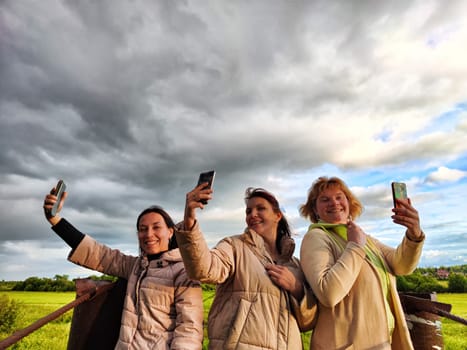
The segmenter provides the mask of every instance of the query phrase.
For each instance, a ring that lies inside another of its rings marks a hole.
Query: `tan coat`
[[[313,332],[310,349],[373,349],[393,349],[400,350],[413,349],[403,311],[396,288],[395,275],[409,274],[414,270],[420,258],[423,242],[417,243],[404,238],[401,244],[395,249],[385,245],[375,239],[371,238],[382,254],[390,271],[390,306],[395,319],[395,328],[391,338],[389,334],[387,318],[379,274],[374,266],[366,259],[364,249],[352,242],[347,242],[337,235],[332,238],[325,232],[319,228],[314,228],[307,233],[302,242],[300,259],[303,271],[319,302],[319,314],[316,326]],[[346,247],[343,251],[339,246]]]
[[[203,332],[203,310],[202,293],[199,282],[188,279],[178,248],[165,253],[158,259],[149,261],[144,257],[136,257],[123,254],[117,250],[111,249],[97,242],[89,236],[85,236],[76,249],[70,253],[69,260],[83,266],[109,275],[121,277],[128,280],[127,288],[121,322],[120,335],[115,349],[186,349],[198,350],[202,348]]]
[[[231,349],[242,350],[246,349],[267,350],[291,349],[296,350],[302,349],[300,330],[294,313],[308,320],[312,319],[316,309],[314,301],[304,297],[300,304],[288,293],[280,288],[271,281],[263,265],[274,262],[266,250],[262,237],[250,230],[246,230],[244,234],[223,239],[213,250],[209,249],[196,223],[192,231],[180,231],[176,233],[179,246],[189,276],[206,283],[217,284],[216,295],[210,310],[208,321],[209,349],[227,350]],[[286,266],[299,278],[304,280],[298,260],[289,255],[282,265]]]

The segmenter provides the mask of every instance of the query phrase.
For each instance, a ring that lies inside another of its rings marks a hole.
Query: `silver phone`
[[[66,186],[63,180],[59,180],[55,188],[55,192],[54,194],[56,195],[57,199],[50,212],[51,215],[54,216],[56,215],[59,205],[60,202],[64,192],[65,192],[66,188]]]

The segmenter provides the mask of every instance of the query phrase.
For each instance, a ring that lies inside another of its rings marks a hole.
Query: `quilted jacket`
[[[305,290],[305,297],[300,301],[295,300],[290,294],[273,283],[265,270],[265,264],[274,263],[266,249],[262,237],[251,230],[246,229],[243,234],[226,238],[220,241],[214,249],[209,249],[197,223],[191,231],[178,230],[176,234],[179,247],[190,277],[206,283],[217,284],[216,294],[209,313],[208,322],[209,349],[227,350],[231,349],[242,350],[259,350],[302,349],[300,330],[301,321],[311,322],[316,312],[316,305],[309,290]],[[281,259],[279,263],[288,267],[299,279],[304,280],[298,260],[291,255],[294,251],[288,251],[289,255]]]
[[[80,265],[109,275],[121,277],[128,280],[121,322],[120,335],[115,349],[169,349],[198,350],[202,348],[203,332],[203,310],[202,293],[199,282],[188,279],[178,248],[165,253],[158,259],[149,261],[145,256],[136,257],[124,254],[97,242],[89,236],[85,236],[77,248],[70,253],[69,260]]]

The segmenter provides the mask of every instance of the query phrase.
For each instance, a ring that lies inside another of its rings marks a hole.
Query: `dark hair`
[[[318,222],[319,218],[316,212],[316,202],[320,194],[325,190],[329,188],[339,188],[345,195],[349,203],[349,213],[353,219],[360,216],[363,210],[363,205],[350,190],[343,180],[337,177],[329,177],[322,176],[315,180],[309,190],[306,204],[301,205],[299,210],[301,215],[306,218],[308,218],[314,223]]]
[[[145,215],[149,213],[156,213],[162,216],[168,228],[175,228],[175,226],[174,222],[170,216],[162,207],[155,205],[154,205],[143,210],[139,215],[136,222],[136,227],[138,231],[139,227],[139,223],[141,218]],[[169,245],[168,249],[171,250],[179,247],[178,246],[175,236],[175,234],[173,234],[169,241]]]
[[[280,208],[279,203],[275,196],[266,190],[262,188],[258,188],[248,187],[245,192],[245,203],[247,204],[248,200],[255,197],[259,197],[264,199],[268,201],[272,206],[274,213],[281,213],[281,218],[278,224],[277,230],[276,247],[281,254],[281,241],[283,237],[291,237],[291,230],[287,220],[285,216],[282,212]]]

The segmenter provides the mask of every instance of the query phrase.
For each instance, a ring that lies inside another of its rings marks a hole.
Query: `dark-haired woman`
[[[184,228],[176,231],[179,247],[189,276],[203,282],[217,285],[216,294],[209,313],[208,324],[209,349],[275,349],[302,349],[300,330],[309,329],[316,309],[313,297],[305,286],[304,279],[297,258],[293,257],[294,244],[287,221],[280,209],[277,199],[270,193],[262,189],[246,189],[246,228],[243,234],[222,239],[213,249],[209,249],[196,221],[195,209],[204,207],[200,199],[211,199],[212,189],[203,189],[206,184],[202,184],[187,194],[185,211]]]
[[[130,256],[99,243],[89,236],[80,232],[66,220],[57,216],[51,216],[50,211],[57,199],[53,188],[50,194],[46,195],[43,206],[46,217],[53,229],[72,249],[68,259],[74,263],[113,276],[128,280],[122,315],[119,338],[114,349],[201,349],[203,336],[203,312],[202,293],[199,282],[188,278],[174,235],[174,222],[164,209],[157,206],[147,208],[139,215],[136,223],[140,252],[140,256]],[[60,210],[68,194],[65,193],[59,206]]]

